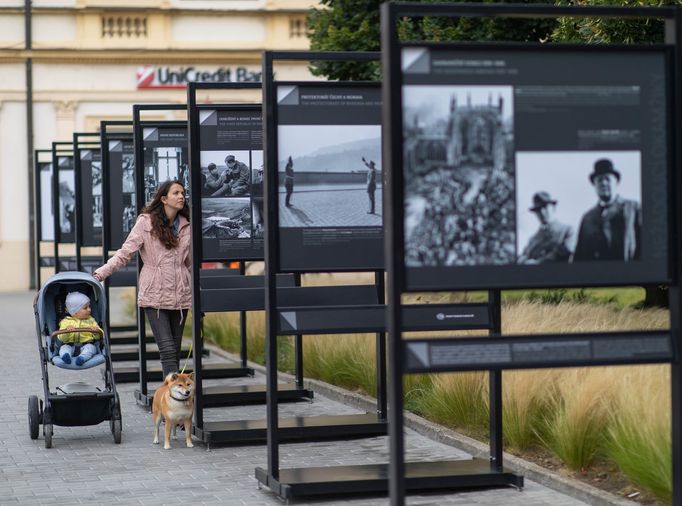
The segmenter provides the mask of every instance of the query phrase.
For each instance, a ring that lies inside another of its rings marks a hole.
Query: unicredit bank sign
[[[179,89],[186,88],[189,82],[261,82],[261,72],[259,68],[251,68],[242,66],[234,67],[223,67],[213,70],[199,69],[192,66],[174,68],[170,67],[144,66],[138,68],[137,75],[137,89]]]

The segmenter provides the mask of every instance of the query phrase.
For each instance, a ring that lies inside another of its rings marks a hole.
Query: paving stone
[[[122,444],[115,445],[107,422],[92,427],[54,427],[53,449],[45,449],[42,433],[35,442],[29,439],[27,416],[27,397],[32,394],[43,397],[38,348],[32,309],[33,293],[0,294],[0,345],[4,351],[3,370],[13,376],[12,389],[0,395],[0,423],[5,427],[0,444],[0,504],[119,504],[168,505],[176,504],[283,505],[282,501],[265,489],[258,490],[253,470],[257,466],[266,467],[266,448],[260,445],[214,447],[209,451],[196,441],[194,448],[185,448],[183,439],[171,441],[173,448],[167,451],[152,443],[151,415],[144,409],[136,405],[133,394],[137,384],[120,384],[118,389],[122,404],[123,427]],[[284,444],[280,447],[281,467],[374,463],[388,461],[387,437],[374,437],[344,441]],[[407,504],[420,506],[485,505],[533,505],[570,506],[585,504],[526,479],[524,492],[507,489],[411,495]],[[409,460],[466,459],[470,456],[460,450],[432,441],[407,429],[406,434],[406,455]],[[314,402],[291,403],[280,405],[280,416],[358,413],[356,409],[317,395]],[[67,371],[48,366],[51,388],[74,380],[102,385],[101,367],[81,371]],[[206,410],[205,420],[256,419],[265,417],[265,406],[241,406]],[[306,499],[300,503],[330,506],[345,505],[386,505],[388,500],[380,495]],[[257,377],[207,381],[207,384],[228,383],[233,384],[264,383],[263,375]]]

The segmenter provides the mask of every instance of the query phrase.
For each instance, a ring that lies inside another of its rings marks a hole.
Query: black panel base
[[[112,346],[123,345],[129,345],[133,344],[137,345],[139,342],[139,337],[137,332],[124,332],[124,333],[109,335],[109,341]],[[146,338],[146,343],[150,343],[150,344],[155,342],[153,336],[149,335]]]
[[[135,361],[139,360],[139,350],[137,345],[121,345],[114,348],[112,346],[111,356],[111,360],[115,362],[122,361]],[[146,350],[146,356],[147,360],[159,360],[160,356],[158,348],[154,347]],[[181,349],[181,357],[187,357],[190,351],[188,346]],[[204,348],[203,355],[207,357],[210,353],[210,350]]]
[[[243,366],[224,363],[210,363],[202,365],[202,375],[203,379],[214,379],[253,376],[255,371],[251,368]],[[135,366],[117,367],[115,365],[113,372],[116,383],[131,383],[138,382],[140,378],[139,366]],[[160,366],[147,367],[146,381],[163,381],[162,370]],[[186,373],[192,372],[192,368],[188,366],[185,370]]]
[[[243,385],[231,386],[227,385],[207,386],[203,386],[203,408],[245,405],[250,404],[266,404],[266,385],[262,385]],[[306,400],[312,400],[314,396],[314,391],[304,388],[298,388],[294,383],[289,384],[280,384],[278,387],[278,402],[292,402]]]
[[[259,467],[255,469],[256,480],[283,499],[288,499],[305,496],[326,495],[343,495],[363,493],[388,493],[388,463],[347,466],[316,467],[306,468],[280,469],[279,479],[274,478],[264,469]],[[422,491],[484,488],[512,486],[521,489],[524,484],[524,477],[506,469],[498,470],[491,469],[490,461],[476,458],[471,460],[462,460],[406,463],[405,482],[408,491]]]
[[[151,390],[145,395],[139,390],[137,388],[134,392],[134,396],[137,404],[141,406],[145,407],[151,410],[152,403],[153,401],[153,397],[155,390]]]
[[[265,404],[266,400],[265,393],[265,385],[239,385],[235,386],[225,385],[220,385],[216,386],[203,386],[203,408],[217,407],[236,406],[252,404]],[[293,402],[305,400],[312,400],[314,396],[314,391],[303,388],[299,388],[294,384],[280,384],[278,388],[278,402]],[[155,390],[149,390],[148,394],[144,395],[137,389],[134,394],[138,404],[148,407],[151,406],[153,397]]]
[[[347,439],[355,437],[369,437],[387,435],[387,423],[378,418],[377,414],[359,414],[357,415],[337,415],[306,417],[279,418],[278,431],[280,441],[303,441],[342,439]],[[202,428],[194,427],[194,435],[206,444],[212,444],[250,442],[266,442],[266,420],[260,420],[246,420],[215,422],[205,422]]]

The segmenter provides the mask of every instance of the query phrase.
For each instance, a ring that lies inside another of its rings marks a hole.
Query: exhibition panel
[[[383,251],[383,193],[386,174],[381,149],[382,128],[380,122],[382,106],[379,82],[304,82],[276,81],[273,70],[274,61],[300,60],[313,61],[370,61],[378,59],[378,53],[288,53],[266,52],[264,56],[264,100],[266,251],[266,358],[268,389],[267,424],[268,466],[256,468],[256,479],[283,498],[323,494],[350,494],[387,491],[386,464],[375,466],[313,467],[280,469],[279,444],[296,436],[307,439],[386,435],[387,428],[385,323],[386,319]],[[376,332],[377,382],[377,409],[376,413],[290,419],[278,417],[277,336],[295,334],[354,334]],[[404,324],[412,331],[478,329],[492,331],[498,320],[499,298],[490,297],[487,303],[461,304],[410,305]],[[284,273],[345,272],[374,272],[374,284],[346,286],[311,286],[281,288],[275,277]],[[420,486],[431,487],[432,475],[419,481]]]
[[[403,399],[403,374],[490,370],[490,385],[500,387],[502,370],[513,369],[661,363],[672,363],[673,406],[682,396],[679,384],[679,269],[675,262],[680,234],[674,211],[680,183],[672,171],[677,156],[672,134],[681,135],[670,112],[673,81],[680,93],[682,10],[661,8],[641,9],[517,5],[449,4],[387,4],[382,5],[382,43],[384,152],[386,164],[394,169],[387,174],[386,247],[390,373],[390,464],[387,470],[391,504],[403,505],[406,492],[417,487],[411,463],[405,463]],[[499,289],[617,286],[649,283],[668,285],[672,331],[591,332],[531,335],[503,335],[499,313],[492,337],[457,337],[404,339],[406,307],[402,301],[405,293],[487,289],[499,294]],[[535,43],[410,43],[399,39],[399,19],[438,17],[621,17],[666,19],[666,45],[547,45]],[[490,427],[490,462],[473,459],[434,481],[436,487],[523,486],[523,479],[503,467],[501,388],[490,400],[491,417],[500,419]],[[673,409],[673,465],[675,504],[682,504],[679,476],[682,452],[676,444],[681,435],[679,413]]]
[[[253,374],[247,363],[247,335],[246,312],[265,309],[263,275],[245,275],[245,260],[262,261],[264,225],[263,200],[263,154],[261,104],[197,104],[197,93],[201,91],[252,90],[261,88],[260,83],[192,83],[188,88],[188,114],[189,122],[191,183],[202,196],[192,201],[193,303],[194,313],[240,311],[240,352],[241,366]],[[245,429],[243,421],[204,422],[204,408],[236,405],[266,403],[265,384],[203,386],[204,373],[200,353],[203,348],[203,317],[193,321],[193,334],[195,369],[195,407],[194,434],[207,444],[264,439],[259,428]],[[313,399],[313,392],[303,386],[303,360],[295,360],[295,384],[281,384],[283,402]],[[201,270],[202,261],[239,262],[238,275],[226,276],[220,273],[225,270]],[[280,277],[281,286],[294,287],[297,280],[292,275]],[[302,357],[301,339],[297,336],[294,343],[296,357]]]

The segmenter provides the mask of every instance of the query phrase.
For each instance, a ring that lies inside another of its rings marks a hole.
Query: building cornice
[[[174,63],[178,62],[217,63],[233,62],[260,64],[264,48],[248,50],[235,51],[215,50],[179,50],[119,49],[89,50],[77,49],[14,50],[10,49],[0,50],[0,63],[13,63],[22,62],[31,57],[34,63],[114,63],[118,64],[125,63],[139,64],[146,63]]]
[[[191,9],[172,7],[154,7],[144,6],[140,7],[134,6],[123,5],[121,6],[98,6],[76,7],[35,7],[31,10],[32,15],[49,14],[58,14],[62,15],[88,13],[117,13],[121,12],[132,13],[167,13],[173,15],[214,15],[218,13],[229,15],[254,15],[285,14],[306,14],[313,9],[307,8],[279,8],[267,7],[259,9],[211,9],[201,8]],[[0,7],[0,14],[24,14],[24,9],[16,7]]]

